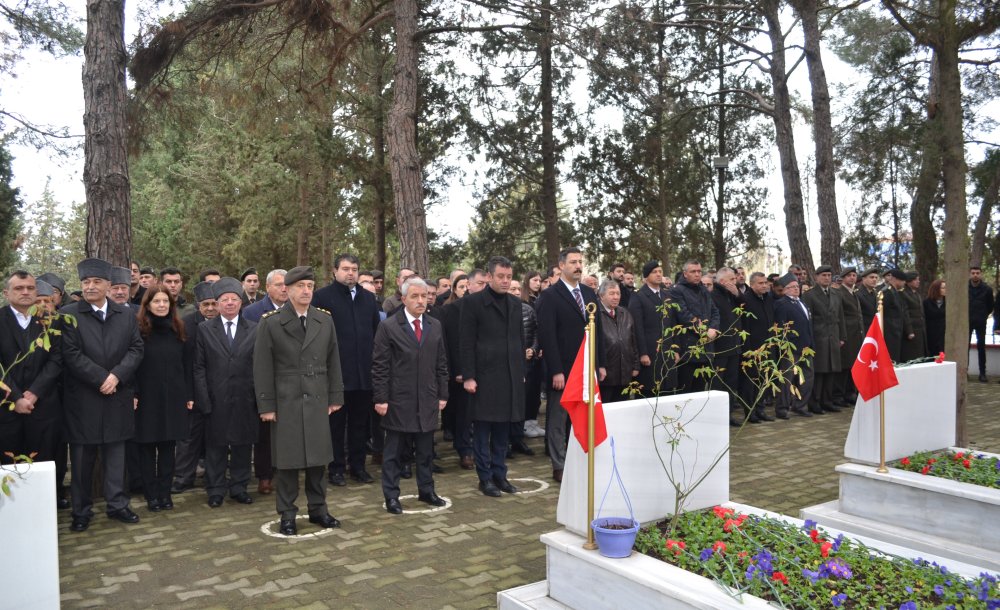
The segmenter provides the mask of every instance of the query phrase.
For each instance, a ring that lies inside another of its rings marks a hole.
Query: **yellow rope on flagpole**
[[[588,367],[585,373],[588,377],[588,448],[588,504],[587,541],[582,548],[589,550],[597,549],[592,524],[595,518],[594,511],[595,489],[594,490],[595,468],[594,448],[595,430],[594,418],[596,389],[595,384],[596,332],[595,315],[598,307],[593,303],[589,303],[586,307],[589,317],[586,329],[588,340]]]

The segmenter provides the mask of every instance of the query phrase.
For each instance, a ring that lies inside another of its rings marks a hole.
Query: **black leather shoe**
[[[386,499],[386,509],[388,513],[393,514],[402,514],[403,510],[400,501],[397,499]]]
[[[742,426],[743,424],[743,420],[739,418],[731,417],[730,420],[730,426],[733,427],[738,428]]]
[[[758,415],[759,420],[765,422],[770,422],[775,421],[775,418],[764,412],[760,412]]]
[[[323,528],[335,528],[340,526],[340,521],[328,513],[320,516],[309,516],[309,522],[318,525]]]
[[[222,506],[223,502],[223,496],[219,495],[214,495],[209,497],[208,502],[208,506],[212,508],[217,508]]]
[[[107,513],[109,518],[115,520],[128,524],[133,524],[138,523],[140,519],[138,515],[133,512],[128,506],[111,513]]]
[[[404,479],[408,479],[412,478],[412,468],[410,464],[406,464],[401,467],[400,477]]]
[[[179,494],[184,492],[193,488],[193,485],[187,485],[175,482],[172,486],[170,492],[173,494]]]
[[[776,411],[776,418],[784,420],[788,420],[790,418],[788,412],[789,411],[780,410]]]
[[[814,414],[809,411],[804,409],[800,409],[796,408],[797,409],[792,409],[792,412],[802,417],[812,417],[813,415]]]
[[[752,424],[758,424],[762,422],[762,419],[757,415],[755,414],[746,419]]]
[[[816,408],[810,407],[808,410],[811,414],[816,415],[822,415],[826,412],[821,408]]]
[[[162,505],[159,499],[152,499],[147,501],[147,507],[150,512],[158,512],[162,510]]]
[[[296,523],[295,519],[281,519],[279,527],[279,533],[286,536],[293,536],[297,535],[297,530]]]
[[[822,408],[824,412],[828,412],[837,413],[841,412],[840,408],[834,405],[827,405]]]
[[[978,380],[980,381],[978,382],[987,383],[988,381],[987,376],[984,374],[980,374]]]
[[[364,484],[370,484],[374,482],[374,478],[365,470],[360,471],[351,473],[351,479],[357,482]]]
[[[255,500],[245,492],[242,492],[231,497],[233,500],[241,504],[252,504]]]
[[[418,500],[427,504],[437,507],[441,507],[446,505],[446,501],[440,497],[434,492],[430,492],[426,494],[422,493],[418,495]]]
[[[484,495],[492,497],[499,497],[502,495],[500,490],[493,481],[480,481],[479,485],[479,489]]]
[[[90,523],[90,519],[82,517],[73,518],[72,523],[70,527],[71,531],[78,532],[82,532],[87,530]]]
[[[505,493],[512,494],[517,492],[516,487],[511,484],[506,478],[502,479],[494,479],[494,483],[499,490]]]
[[[512,443],[511,448],[514,453],[518,453],[527,456],[534,456],[535,452],[522,440]]]
[[[168,495],[168,497],[160,499],[160,505],[163,510],[172,510],[174,507],[174,505],[171,498]]]
[[[71,506],[71,502],[69,498],[63,497],[59,497],[57,500],[57,509],[60,510],[69,509]]]
[[[341,487],[346,486],[346,479],[344,473],[331,473],[328,479],[330,484],[336,486]]]

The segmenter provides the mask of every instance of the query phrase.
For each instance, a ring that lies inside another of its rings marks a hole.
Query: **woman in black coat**
[[[140,449],[140,467],[148,509],[154,512],[174,507],[169,492],[174,473],[174,454],[176,441],[189,438],[189,412],[193,406],[190,351],[185,349],[186,338],[183,324],[178,317],[175,299],[161,287],[146,293],[137,316],[139,329],[144,342],[144,356],[137,373],[135,395],[135,439]]]
[[[928,292],[928,296],[923,302],[926,329],[927,351],[927,356],[936,356],[944,350],[945,326],[946,286],[944,280],[936,280],[931,285]]]

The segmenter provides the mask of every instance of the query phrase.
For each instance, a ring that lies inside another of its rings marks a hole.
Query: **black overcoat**
[[[846,326],[841,298],[831,288],[825,293],[821,287],[816,286],[801,297],[802,302],[806,304],[811,315],[816,354],[813,361],[813,368],[816,373],[835,373],[841,371],[841,342],[846,335]]]
[[[568,377],[574,361],[584,338],[587,319],[580,310],[570,290],[561,279],[557,279],[553,285],[541,292],[535,306],[538,320],[538,340],[547,371],[546,387],[551,387],[552,376],[560,373]],[[604,367],[604,349],[601,329],[602,319],[595,314],[595,321],[597,325],[597,367]],[[596,293],[584,284],[578,284],[585,304],[593,303],[596,308],[600,306]]]
[[[893,362],[902,362],[902,345],[908,335],[912,332],[902,296],[898,290],[887,286],[880,291],[883,295],[883,314],[882,318],[883,328],[883,334]]]
[[[331,284],[316,291],[313,296],[312,305],[329,311],[335,324],[345,391],[368,391],[372,389],[371,373],[374,336],[381,320],[379,313],[380,308],[373,294],[360,286],[356,286],[355,297],[351,298],[350,289],[345,285],[333,280]]]
[[[923,303],[927,332],[927,338],[928,356],[935,356],[944,351],[944,342],[946,325],[945,322],[946,298],[942,297],[940,305],[935,301],[930,299],[925,299]]]
[[[841,349],[841,371],[849,371],[860,350],[862,342],[868,328],[863,326],[863,318],[859,290],[852,291],[844,285],[834,291],[840,298],[844,317],[846,334],[844,338],[845,342]]]
[[[708,328],[722,331],[719,311],[713,300],[709,291],[701,284],[695,284],[682,280],[674,285],[669,292],[671,298],[678,306],[676,315],[678,324],[694,329],[696,319],[707,325]],[[711,354],[711,345],[707,346],[706,352],[701,356],[696,358],[691,356],[690,349],[699,339],[696,333],[690,330],[676,338],[679,346],[678,352],[684,363],[707,362]]]
[[[905,308],[913,335],[913,339],[903,338],[901,359],[903,362],[925,357],[927,353],[926,323],[924,317],[923,301],[917,292],[907,287],[899,293]]]
[[[448,369],[445,344],[440,321],[427,315],[422,316],[422,332],[419,344],[404,311],[400,310],[382,322],[375,334],[372,373],[374,404],[388,403],[388,410],[380,422],[383,429],[409,433],[434,432],[438,427],[439,401],[448,400]]]
[[[113,443],[131,439],[134,435],[134,422],[133,403],[135,374],[142,360],[144,345],[133,310],[107,301],[107,318],[101,322],[89,303],[81,300],[63,307],[58,312],[74,316],[77,325],[62,323],[63,399],[65,428],[68,442],[76,444],[92,444]],[[109,374],[113,374],[120,380],[116,392],[106,396],[99,389]]]
[[[470,402],[472,421],[502,422],[524,421],[525,416],[525,350],[521,301],[510,294],[497,295],[488,287],[476,293],[465,297],[460,320],[460,362],[463,381],[476,380],[477,389]]]
[[[253,359],[257,324],[241,315],[237,320],[235,339],[231,348],[225,329],[225,320],[219,316],[199,325],[193,370],[195,394],[195,408],[206,415],[206,443],[213,446],[244,445],[257,443],[259,426],[253,380]]]
[[[150,443],[183,440],[190,436],[190,417],[186,402],[193,400],[190,375],[191,367],[188,361],[190,350],[185,350],[185,344],[169,325],[169,318],[158,320],[151,317],[154,323],[149,335],[143,338],[144,344],[143,358],[136,374],[135,395],[137,402],[135,413],[136,426],[134,440],[140,443]]]
[[[61,371],[61,357],[58,335],[50,335],[50,349],[46,350],[38,345],[31,354],[11,369],[3,380],[10,390],[7,400],[14,402],[22,398],[24,391],[30,391],[39,398],[30,416],[40,419],[58,418],[61,406],[58,402],[58,388]],[[8,369],[20,355],[27,354],[30,346],[44,331],[43,322],[37,317],[33,316],[26,330],[22,330],[10,306],[4,306],[0,311],[0,364]],[[4,407],[0,407],[0,423],[5,416],[17,415]]]
[[[757,295],[753,290],[748,289],[743,296],[745,309],[748,315],[743,317],[743,328],[748,333],[743,347],[744,351],[755,350],[759,348],[769,339],[773,336],[772,328],[775,324],[774,303],[773,293],[769,291],[762,296]]]
[[[775,301],[774,308],[775,323],[782,327],[787,323],[791,323],[789,329],[796,332],[787,335],[786,340],[794,345],[794,352],[797,358],[806,347],[813,348],[814,344],[813,330],[811,320],[801,306],[801,298],[798,304],[787,296]]]
[[[636,332],[634,320],[629,311],[620,306],[615,308],[615,315],[613,319],[606,308],[601,305],[600,310],[602,321],[603,344],[605,351],[606,378],[604,383],[613,386],[626,386],[630,384],[633,378],[632,371],[639,371],[640,366],[639,357],[636,341]]]

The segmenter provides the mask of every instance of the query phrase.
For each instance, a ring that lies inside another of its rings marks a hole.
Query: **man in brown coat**
[[[443,506],[447,503],[435,493],[432,475],[433,435],[437,427],[439,411],[447,405],[449,373],[441,322],[425,314],[428,298],[427,284],[420,278],[412,277],[402,283],[400,290],[403,308],[380,324],[375,334],[372,373],[374,408],[382,417],[382,427],[386,434],[382,470],[382,485],[387,511],[392,514],[403,513],[399,499],[400,453],[407,440],[411,441],[416,453],[418,500],[434,506]]]

